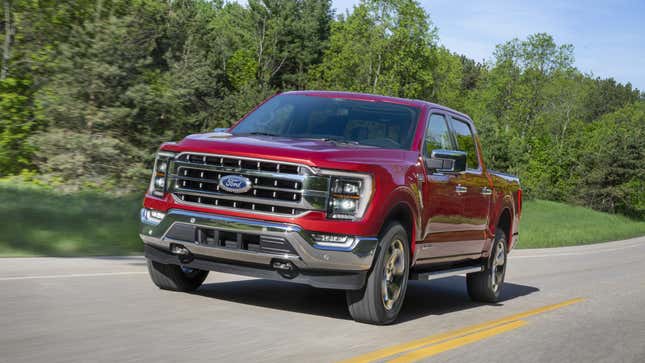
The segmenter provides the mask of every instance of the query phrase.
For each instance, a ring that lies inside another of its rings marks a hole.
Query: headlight
[[[349,173],[330,171],[323,171],[323,174],[331,175],[330,194],[330,198],[328,210],[328,217],[334,219],[357,220],[363,217],[372,195],[372,176],[364,174]]]
[[[167,174],[169,167],[170,160],[176,155],[174,153],[161,151],[157,153],[156,157],[149,189],[149,192],[154,195],[162,197],[166,194],[167,180]]]

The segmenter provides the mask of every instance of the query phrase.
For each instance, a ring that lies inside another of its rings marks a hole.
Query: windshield
[[[306,138],[349,143],[392,149],[410,149],[420,111],[417,107],[381,102],[377,102],[287,94],[274,97],[252,112],[231,131],[235,135],[263,135],[296,138]]]

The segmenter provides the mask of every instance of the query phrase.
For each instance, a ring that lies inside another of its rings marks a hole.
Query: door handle
[[[493,193],[492,189],[487,187],[483,187],[481,190],[481,194],[485,196],[489,196],[493,194]]]
[[[459,184],[459,185],[456,186],[456,190],[455,188],[457,194],[462,194],[467,192],[468,188]]]

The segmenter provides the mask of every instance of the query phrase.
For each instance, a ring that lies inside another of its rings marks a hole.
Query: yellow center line
[[[458,338],[417,350],[412,351],[408,353],[389,361],[388,363],[408,363],[413,362],[436,355],[440,353],[460,347],[469,344],[516,329],[526,325],[527,324],[524,320],[519,320],[492,328]]]
[[[385,348],[340,362],[343,363],[366,363],[381,359],[410,350],[417,349],[432,344],[459,337],[503,324],[511,322],[542,313],[554,310],[583,301],[583,298],[576,298],[559,303],[523,312],[499,319],[474,325],[460,329],[427,337]]]

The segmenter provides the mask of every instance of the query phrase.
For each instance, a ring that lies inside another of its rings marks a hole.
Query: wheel
[[[208,271],[199,270],[171,264],[164,264],[147,259],[148,272],[155,285],[161,289],[175,291],[189,292],[195,290],[201,285],[208,275]]]
[[[507,243],[505,231],[498,230],[495,237],[494,246],[485,269],[481,272],[473,273],[467,275],[467,287],[468,293],[472,300],[491,303],[497,302],[499,299],[505,276],[507,261]]]
[[[372,324],[383,325],[391,323],[397,318],[405,296],[408,280],[410,259],[408,233],[399,223],[393,223],[388,226],[380,239],[379,247],[374,265],[368,276],[365,286],[360,290],[346,291],[346,298],[350,314],[355,321]]]

